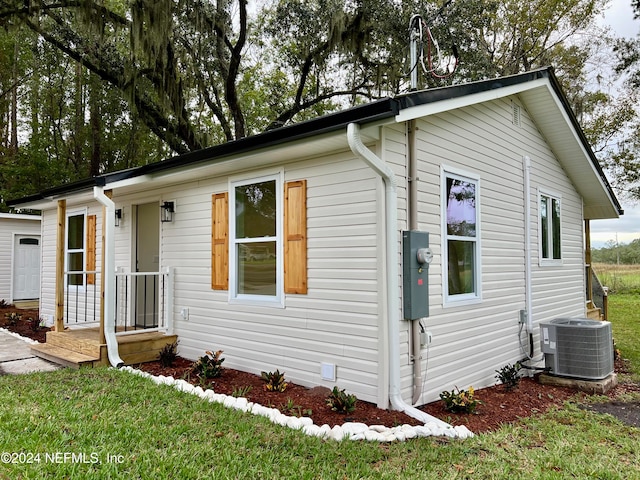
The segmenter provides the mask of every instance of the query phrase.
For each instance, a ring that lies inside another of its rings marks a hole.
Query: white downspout
[[[390,167],[362,143],[359,124],[349,123],[347,127],[347,138],[351,151],[360,158],[368,165],[382,178],[385,185],[385,226],[386,248],[385,256],[388,276],[386,298],[387,296],[387,322],[389,333],[389,391],[390,401],[393,408],[402,412],[425,423],[433,423],[443,428],[451,428],[451,425],[408,404],[402,399],[400,389],[400,355],[399,346],[400,340],[399,329],[400,321],[398,317],[400,309],[399,296],[399,261],[397,222],[397,185],[394,174]]]
[[[106,222],[104,222],[105,228],[104,236],[105,236],[104,266],[105,270],[104,275],[104,331],[107,347],[108,358],[111,365],[117,368],[119,368],[125,364],[119,355],[117,340],[115,334],[115,292],[116,288],[115,267],[115,222],[113,221],[115,217],[115,203],[104,194],[104,188],[95,186],[94,189],[94,198],[105,207]]]

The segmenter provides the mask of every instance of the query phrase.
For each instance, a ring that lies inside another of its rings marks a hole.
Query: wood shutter
[[[86,217],[87,224],[86,233],[86,271],[96,271],[96,215],[91,215]],[[95,274],[87,274],[87,285],[95,285]]]
[[[307,235],[306,228],[307,224],[306,205],[306,180],[286,182],[285,186],[284,217],[284,293],[307,294]]]
[[[211,246],[212,250],[211,257],[211,273],[212,277],[211,286],[213,290],[228,290],[228,269],[229,245],[228,196],[228,192],[212,195],[212,235]]]

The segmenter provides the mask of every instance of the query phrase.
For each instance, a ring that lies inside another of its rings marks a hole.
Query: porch
[[[46,343],[31,346],[33,355],[70,368],[91,367],[110,364],[108,338],[117,345],[117,353],[124,364],[129,365],[157,360],[161,349],[177,340],[177,336],[173,334],[172,306],[173,276],[172,268],[161,272],[140,272],[126,273],[120,268],[115,277],[115,301],[114,318],[109,327],[105,327],[104,316],[101,299],[102,281],[97,271],[65,271],[64,306],[61,310],[63,328],[56,328],[46,333]]]
[[[72,329],[59,332],[53,331],[47,332],[46,343],[34,345],[30,348],[33,354],[39,357],[64,366],[73,368],[102,366],[110,364],[107,357],[107,344],[101,342],[99,327],[91,327],[87,328]],[[154,331],[148,332],[143,330],[134,334],[116,336],[120,356],[126,365],[142,363],[157,360],[161,349],[165,346],[176,341],[177,335],[168,335],[164,332]]]

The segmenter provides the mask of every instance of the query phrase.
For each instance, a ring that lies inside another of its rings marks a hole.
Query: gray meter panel
[[[404,318],[410,320],[415,320],[429,316],[429,310],[428,267],[432,257],[431,251],[429,248],[429,236],[428,232],[415,231],[403,231],[403,310]]]

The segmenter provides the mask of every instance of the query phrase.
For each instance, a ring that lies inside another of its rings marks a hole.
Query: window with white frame
[[[539,196],[540,230],[540,253],[541,263],[553,264],[561,262],[562,257],[561,238],[561,198],[541,191]]]
[[[67,215],[66,242],[66,272],[83,272],[85,263],[85,212],[80,213],[71,213]],[[81,273],[72,273],[67,276],[67,285],[80,286],[84,286],[84,275]]]
[[[479,194],[479,179],[443,170],[443,203],[443,236],[444,240],[443,249],[443,268],[445,275],[445,303],[450,303],[464,301],[472,301],[480,299],[479,210],[478,206]]]
[[[282,295],[281,253],[281,182],[279,176],[272,176],[246,182],[232,182],[232,190],[234,197],[230,207],[230,244],[232,246],[230,294],[232,299],[263,302],[279,302]]]

